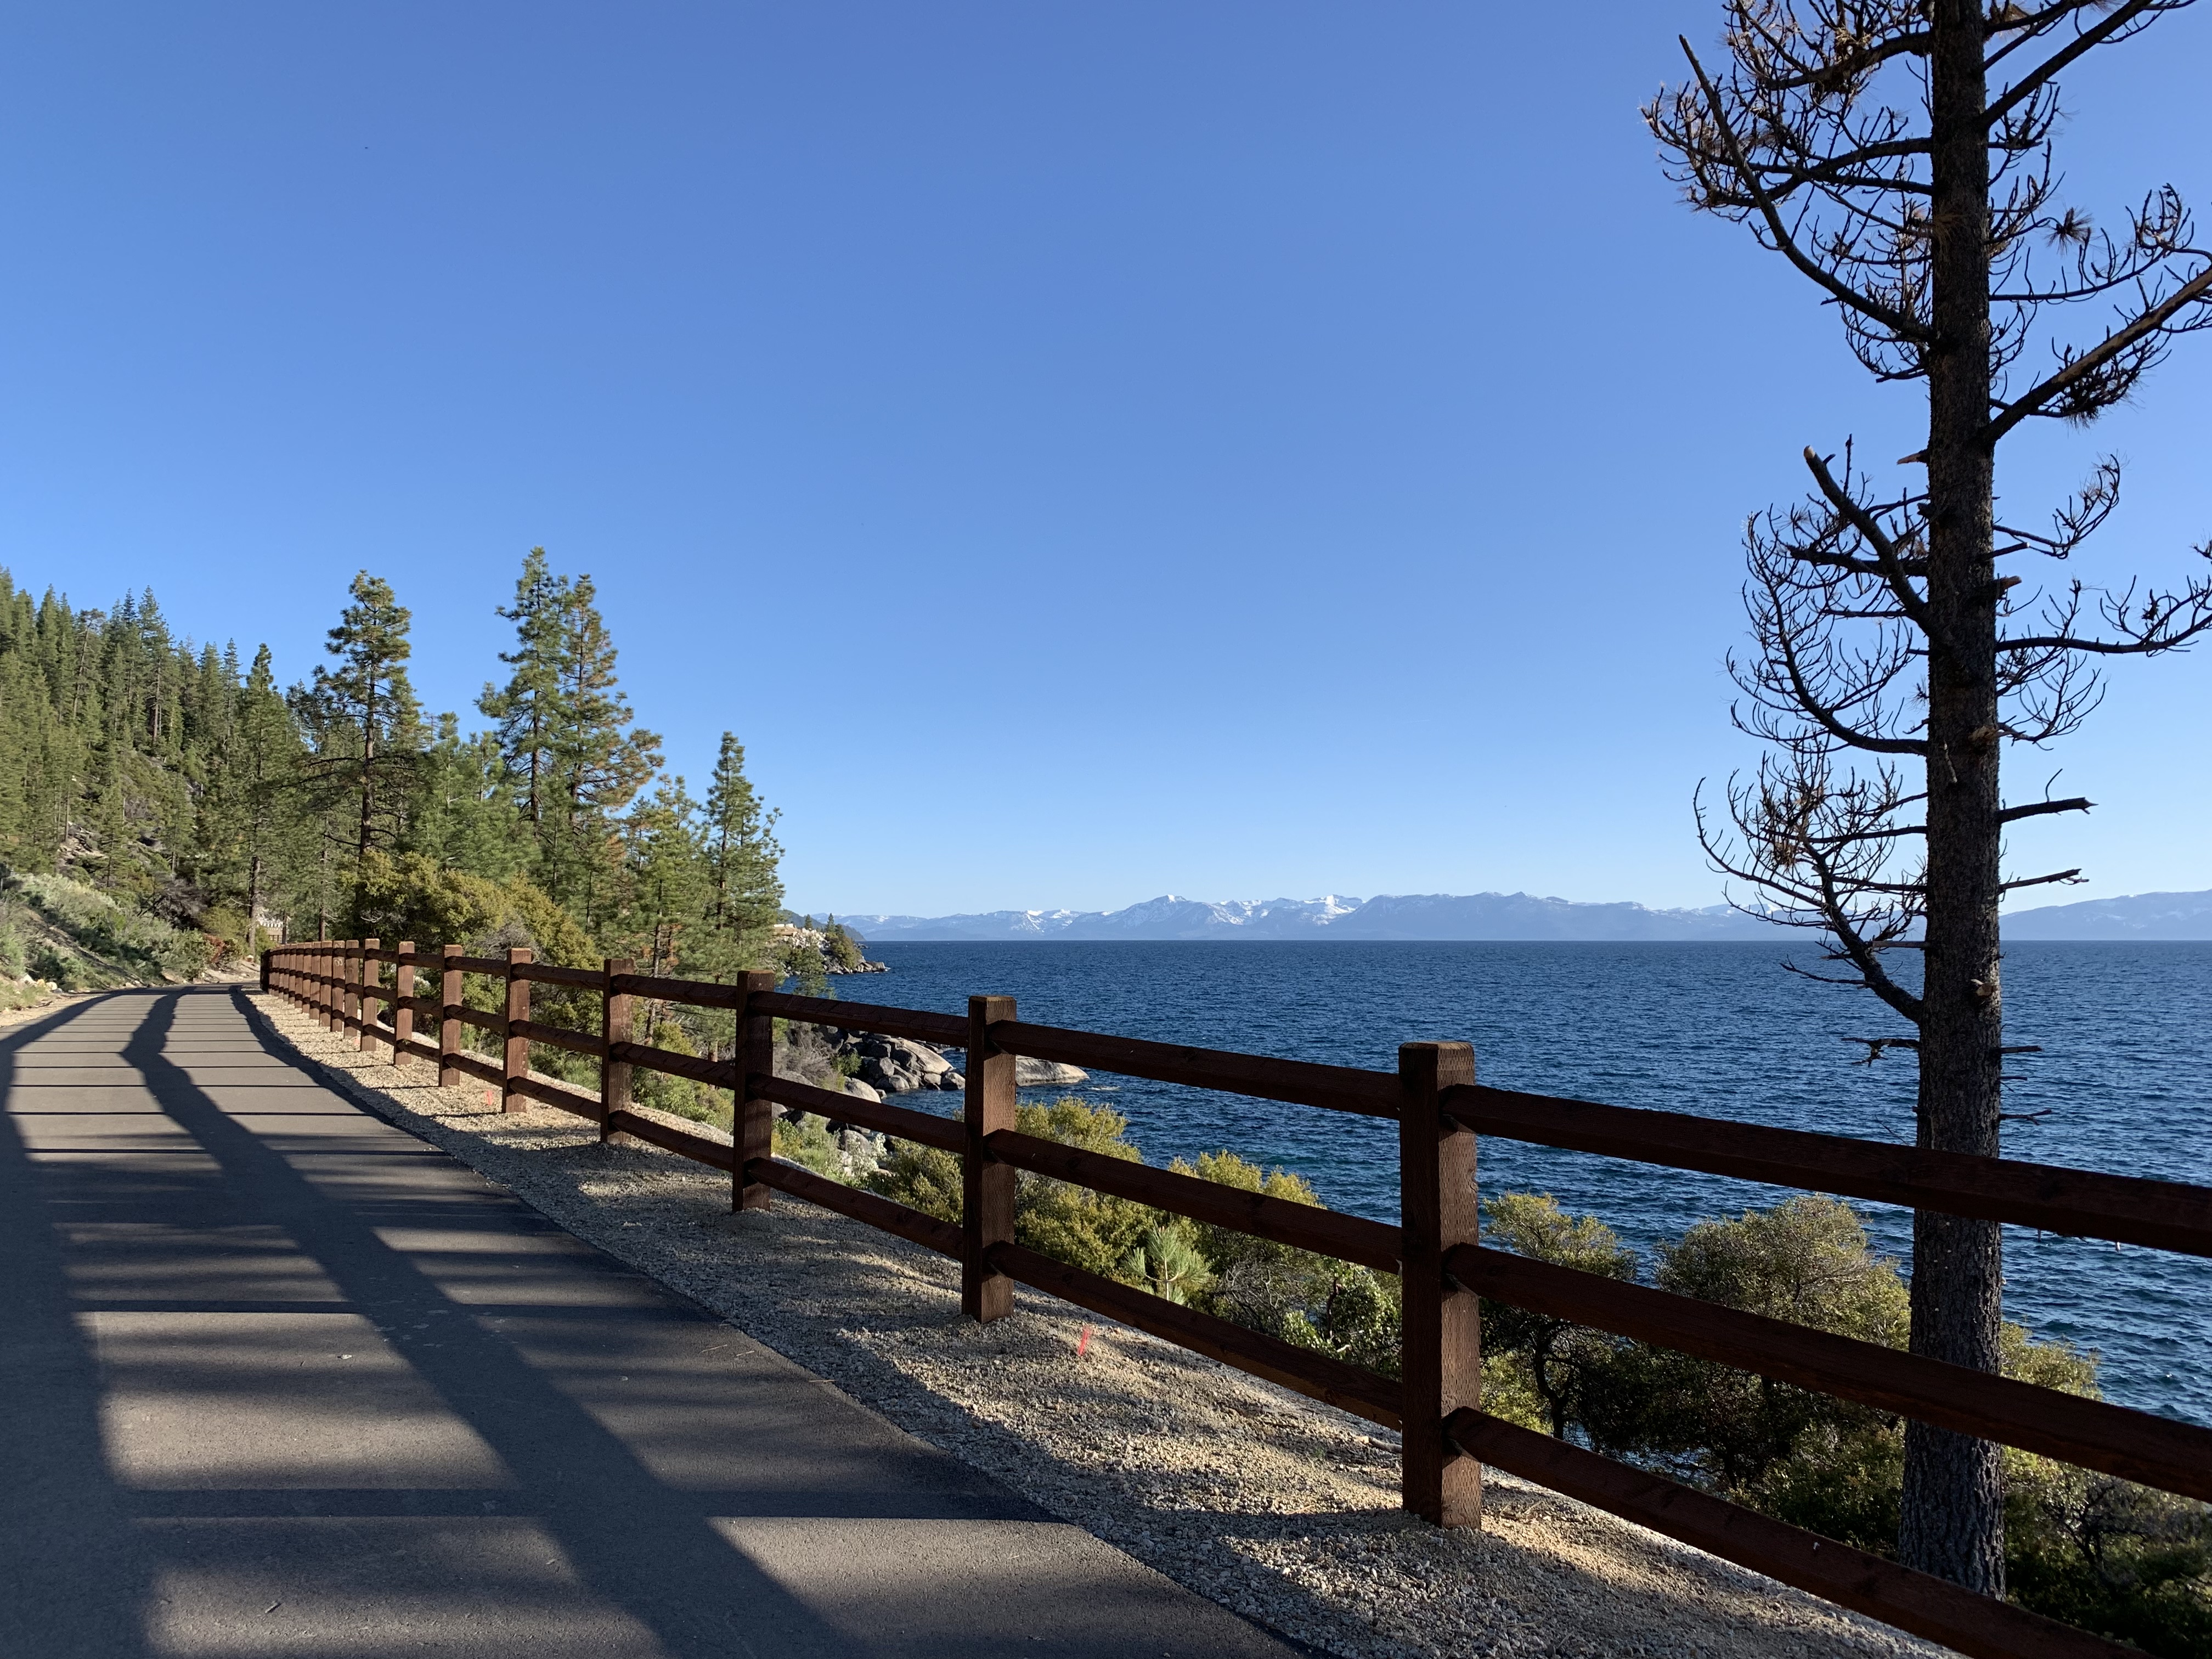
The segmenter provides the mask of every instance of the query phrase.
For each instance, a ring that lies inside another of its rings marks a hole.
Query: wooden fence
[[[508,1110],[544,1103],[731,1173],[737,1208],[768,1208],[776,1190],[875,1226],[960,1262],[963,1311],[985,1322],[1009,1313],[1017,1281],[1401,1432],[1403,1504],[1438,1525],[1480,1525],[1482,1465],[1492,1464],[1859,1612],[1971,1655],[2040,1659],[2134,1651],[1485,1413],[1480,1397],[1480,1299],[1484,1297],[2197,1498],[2212,1499],[2212,1431],[1636,1285],[1488,1249],[1479,1240],[1474,1147],[1480,1134],[2201,1255],[2212,1255],[2212,1188],[1503,1091],[1477,1085],[1468,1043],[1406,1043],[1395,1073],[1198,1048],[1020,1023],[1012,998],[973,996],[965,1018],[786,994],[765,972],[724,984],[643,975],[622,959],[596,971],[541,964],[522,948],[499,960],[370,940],[287,945],[264,954],[263,983],[398,1063],[435,1063],[442,1084],[472,1077],[499,1089]],[[1024,1170],[1402,1277],[1402,1382],[1263,1334],[1054,1260],[1014,1243],[1014,1182]],[[1398,1122],[1402,1218],[1396,1226],[1266,1196],[1030,1137],[1014,1127],[1018,1055]],[[958,1120],[773,1077],[773,1021],[780,1017],[965,1049],[965,1114]],[[949,1152],[963,1160],[964,1219],[958,1226],[773,1159],[770,1127],[779,1104]],[[734,1092],[734,1147],[630,1110],[631,1073],[640,1066]],[[636,998],[725,1010],[736,1017],[735,1057],[704,1060],[628,1041]],[[542,982],[597,993],[596,1033],[533,1022],[531,987]],[[532,1044],[597,1058],[598,1097],[530,1074]],[[465,975],[499,980],[503,1013],[465,1006]],[[464,1024],[504,1041],[499,1066],[463,1049]],[[425,969],[436,972],[436,995],[417,993]]]

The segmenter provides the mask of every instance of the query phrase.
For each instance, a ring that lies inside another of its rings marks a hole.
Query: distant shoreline
[[[932,943],[1269,941],[1510,943],[1769,943],[1789,933],[1760,914],[1724,903],[1699,908],[1656,908],[1633,902],[1584,902],[1526,893],[1383,895],[1364,899],[1333,895],[1310,899],[1202,901],[1170,894],[1110,911],[1012,909],[935,916],[844,912],[842,924],[872,944],[902,939]],[[2015,910],[2002,918],[2008,940],[2212,942],[2212,891],[2150,893]]]

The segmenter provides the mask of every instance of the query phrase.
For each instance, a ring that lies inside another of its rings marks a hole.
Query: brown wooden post
[[[600,1069],[600,1138],[604,1142],[611,1135],[608,1121],[616,1111],[627,1109],[631,1104],[632,1068],[629,1063],[614,1058],[617,1047],[631,1040],[633,1014],[631,993],[615,991],[612,981],[618,975],[635,975],[637,967],[634,959],[611,958],[604,959],[602,1033],[604,1047]]]
[[[264,994],[269,993],[272,988],[273,951],[265,948],[259,953],[259,990]]]
[[[416,986],[415,942],[402,940],[397,948],[400,961],[395,965],[393,990],[397,999],[392,1013],[393,1028],[392,1062],[396,1067],[406,1065],[412,1057],[407,1046],[413,1041],[416,1012],[412,1004]]]
[[[362,993],[356,994],[361,1023],[357,1047],[362,1052],[371,1052],[381,1032],[377,1018],[381,1004],[365,993],[371,989],[381,989],[382,963],[374,958],[380,947],[380,939],[368,938],[361,942],[362,951],[356,980]]]
[[[352,939],[343,942],[342,976],[344,981],[340,1024],[341,1030],[349,1027],[357,1030],[360,1027],[362,1000],[359,994],[362,965],[361,956],[362,940]]]
[[[1402,1506],[1441,1527],[1480,1526],[1482,1509],[1481,1465],[1446,1442],[1443,1424],[1452,1411],[1480,1404],[1480,1297],[1445,1277],[1442,1258],[1452,1247],[1479,1241],[1475,1135],[1442,1114],[1439,1091],[1474,1080],[1474,1051],[1467,1042],[1420,1042],[1400,1048],[1403,1336]]]
[[[511,946],[507,952],[506,998],[507,1036],[505,1042],[501,1109],[511,1114],[529,1109],[529,1099],[517,1091],[515,1085],[527,1076],[530,1045],[526,1039],[515,1034],[514,1025],[529,1021],[531,1011],[531,981],[516,975],[514,969],[534,960],[531,947]]]
[[[319,939],[311,958],[316,980],[313,988],[313,1013],[325,1030],[331,1027],[336,988],[328,981],[336,970],[332,942]]]
[[[963,1315],[988,1323],[1013,1311],[1013,1280],[990,1266],[987,1256],[994,1246],[1013,1242],[1016,1171],[984,1150],[985,1136],[1016,1126],[1016,1058],[996,1048],[988,1039],[989,1026],[1015,1018],[1015,999],[1001,996],[971,996],[969,1002],[969,1036],[966,1055],[965,1120],[967,1136],[963,1161],[963,1223],[962,1301]]]
[[[453,1059],[460,1052],[462,1022],[452,1012],[462,1006],[464,996],[464,973],[455,963],[465,953],[464,945],[448,943],[441,951],[439,1051],[440,1054],[439,1086],[450,1087],[459,1085],[463,1075]]]
[[[743,1211],[764,1211],[772,1207],[773,1190],[763,1183],[749,1178],[750,1165],[772,1159],[775,1107],[771,1101],[754,1095],[749,1082],[753,1076],[772,1077],[774,1062],[774,1022],[772,1015],[753,1011],[751,998],[775,991],[781,976],[768,970],[743,973],[738,981],[741,995],[736,1036],[732,1131],[737,1150],[733,1170],[733,1209]]]

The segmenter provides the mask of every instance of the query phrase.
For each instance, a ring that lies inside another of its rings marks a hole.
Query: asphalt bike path
[[[262,1030],[237,987],[118,993],[80,1003],[0,1039],[0,1652],[9,1659],[443,1659],[1012,1658],[1285,1659],[1292,1650],[890,1425],[728,1325],[580,1242],[439,1151],[367,1112]]]

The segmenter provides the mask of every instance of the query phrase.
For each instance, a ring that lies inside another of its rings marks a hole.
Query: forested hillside
[[[385,580],[361,573],[312,672],[283,684],[267,644],[243,662],[237,648],[176,635],[150,591],[104,610],[76,610],[51,588],[37,599],[0,570],[0,860],[10,872],[0,911],[0,963],[94,984],[137,970],[186,976],[210,958],[287,938],[376,936],[423,943],[531,944],[556,962],[634,955],[654,970],[714,977],[775,959],[781,896],[774,821],[745,776],[744,748],[727,732],[702,799],[663,768],[659,738],[635,722],[590,576],[557,574],[538,549],[526,560],[512,604],[485,620],[501,672],[477,701],[477,722],[422,710],[409,678],[410,613]]]

